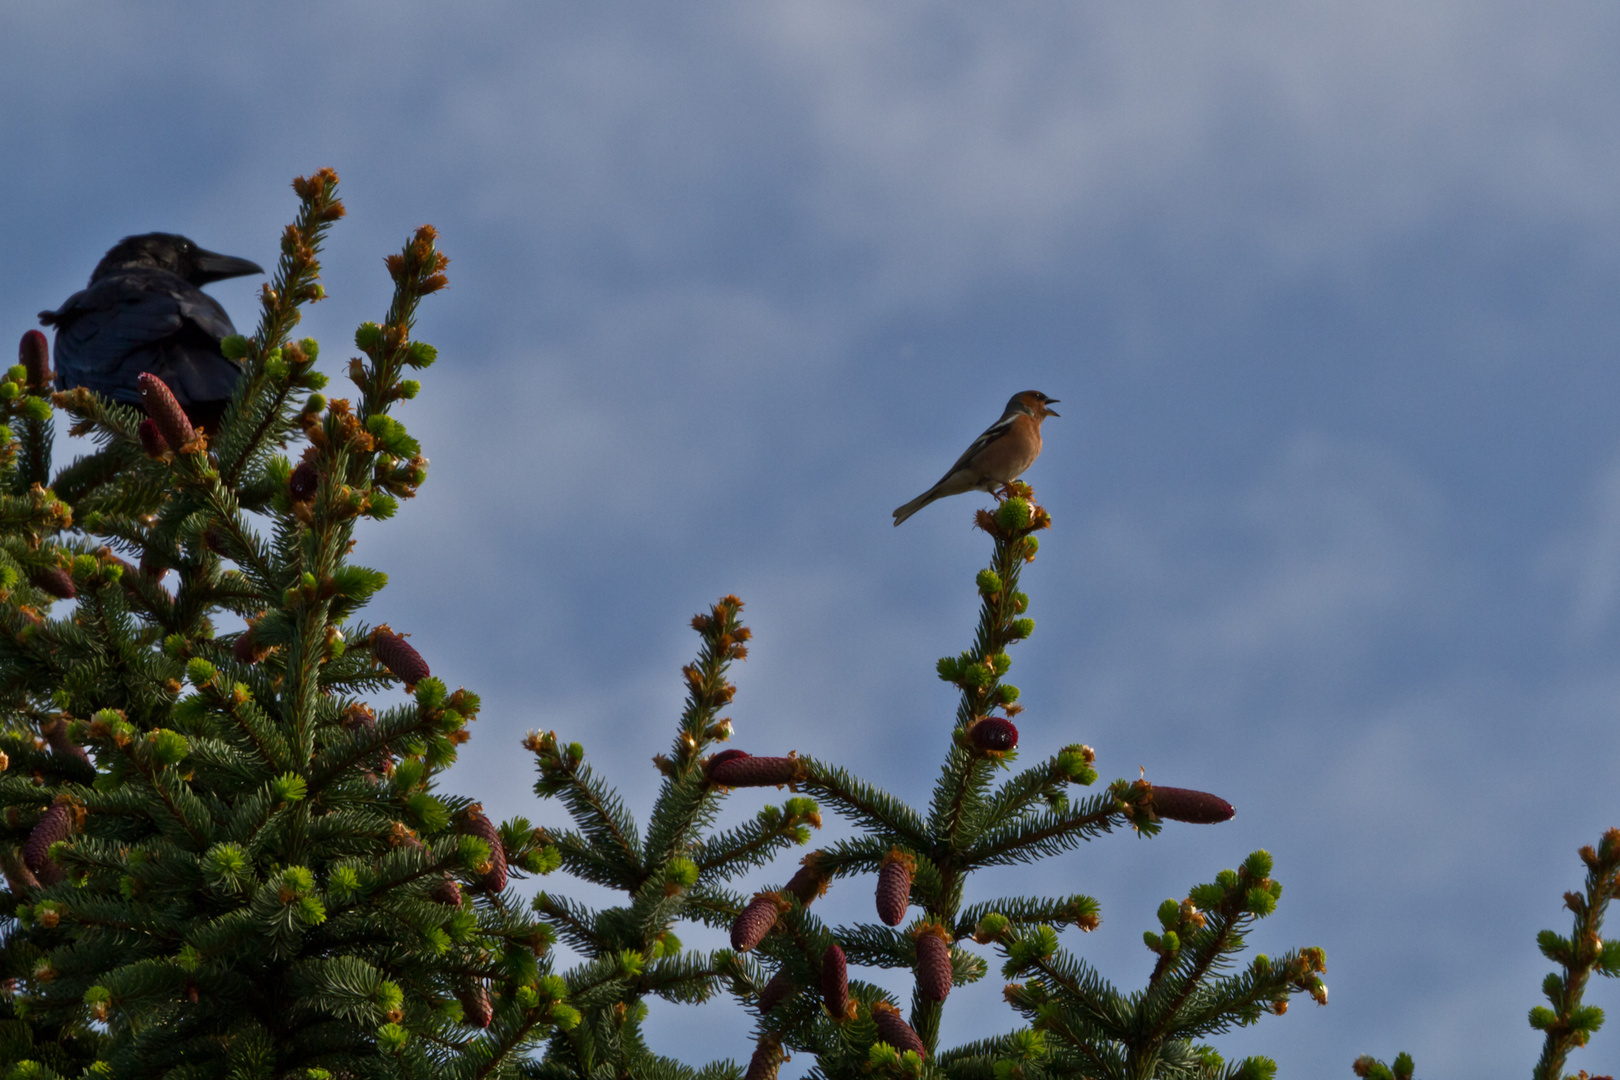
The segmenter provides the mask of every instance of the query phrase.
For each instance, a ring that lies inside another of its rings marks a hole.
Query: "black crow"
[[[185,237],[162,232],[127,237],[112,248],[94,269],[87,288],[71,296],[58,310],[39,313],[41,324],[55,327],[55,356],[58,389],[84,386],[112,399],[138,406],[137,377],[147,371],[162,379],[195,423],[212,428],[232,393],[240,374],[239,365],[222,354],[220,340],[237,332],[222,306],[199,287],[210,282],[265,271],[253,262],[204,250]]]

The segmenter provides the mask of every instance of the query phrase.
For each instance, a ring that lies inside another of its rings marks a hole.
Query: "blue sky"
[[[419,323],[442,357],[403,416],[434,462],[424,494],[358,553],[393,577],[370,614],[410,633],[439,675],[483,692],[488,707],[450,783],[499,811],[552,822],[517,739],[531,727],[575,737],[642,808],[679,705],[690,615],[726,591],[743,595],[758,639],[738,678],[736,746],[835,758],[913,800],[926,798],[953,707],[931,664],[967,643],[982,543],[968,496],[934,505],[896,531],[888,511],[929,485],[1015,391],[1035,387],[1063,401],[1031,479],[1057,522],[1026,579],[1038,632],[1014,654],[1027,753],[1081,739],[1099,750],[1101,772],[1215,790],[1239,807],[1233,824],[1098,841],[1076,855],[985,884],[985,893],[1086,890],[1103,902],[1103,928],[1075,945],[1127,987],[1151,967],[1139,938],[1159,901],[1267,846],[1288,892],[1257,947],[1325,946],[1332,1005],[1302,1005],[1219,1045],[1277,1057],[1287,1075],[1345,1075],[1355,1054],[1411,1049],[1425,1078],[1529,1071],[1539,1045],[1524,1020],[1545,970],[1533,933],[1567,924],[1558,895],[1580,881],[1574,850],[1620,820],[1620,444],[1615,290],[1620,286],[1620,14],[1598,3],[1118,4],[756,3],[125,5],[12,2],[0,14],[0,193],[7,208],[0,319],[17,336],[78,287],[116,238],[160,228],[269,265],[297,173],[336,167],[350,211],[326,252],[328,299],[305,320],[338,375],[353,326],[387,304],[381,258],[423,221],[440,227],[453,281]],[[661,1049],[688,1057],[747,1056],[746,1021],[724,1008],[660,1009],[651,1023]],[[947,1019],[967,1039],[1010,1025],[995,978],[954,994]],[[827,898],[833,919],[870,917],[867,885],[852,881]],[[254,281],[213,286],[241,325],[252,325]],[[1612,1072],[1613,1031],[1570,1064]]]

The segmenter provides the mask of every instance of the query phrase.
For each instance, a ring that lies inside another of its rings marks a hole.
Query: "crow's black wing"
[[[236,332],[225,310],[211,297],[175,274],[156,269],[133,268],[105,276],[72,297],[55,312],[42,313],[42,322],[56,327],[55,365],[60,389],[84,386],[119,401],[137,402],[136,379],[140,373],[151,372],[170,386],[182,406],[229,398],[241,370],[220,351],[220,339]]]

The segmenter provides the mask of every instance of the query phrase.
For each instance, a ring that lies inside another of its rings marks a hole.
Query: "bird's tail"
[[[937,486],[928,491],[893,511],[894,525],[898,526],[919,510],[939,497]]]

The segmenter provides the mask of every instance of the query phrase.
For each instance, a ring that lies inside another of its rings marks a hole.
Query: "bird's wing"
[[[935,486],[942,484],[956,473],[966,468],[971,460],[993,442],[1005,435],[1012,427],[1018,413],[1004,416],[980,435],[957,460]]]
[[[218,351],[218,339],[235,332],[229,318],[216,300],[177,276],[163,271],[142,269],[106,276],[68,299],[48,320],[56,325],[56,363],[61,387],[85,386],[119,400],[136,402],[135,376],[148,370],[171,383],[185,405],[187,398],[228,397],[238,368]],[[223,393],[189,393],[183,383],[223,383]],[[218,366],[220,378],[198,378]]]

